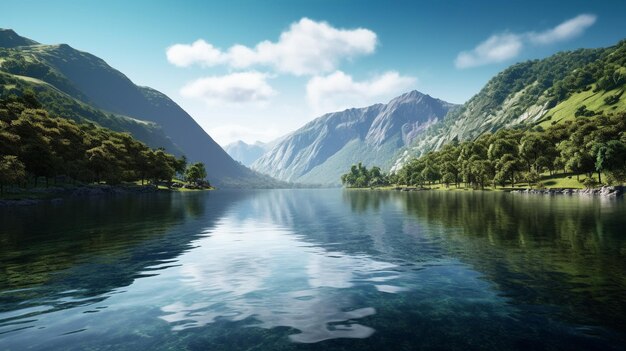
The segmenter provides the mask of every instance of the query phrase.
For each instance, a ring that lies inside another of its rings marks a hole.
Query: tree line
[[[596,181],[592,176],[595,172],[599,183],[616,184],[626,181],[626,113],[588,117],[581,115],[575,119],[551,126],[545,130],[539,126],[532,129],[502,129],[492,134],[484,134],[474,140],[461,142],[455,140],[439,149],[412,160],[395,174],[382,174],[376,166],[378,175],[373,182],[368,170],[361,165],[354,165],[350,171],[341,177],[342,183],[349,187],[366,187],[381,184],[399,184],[415,186],[421,186],[438,183],[447,186],[462,186],[482,189],[488,186],[514,186],[522,182],[530,186],[539,182],[543,176],[564,173],[574,174],[577,178],[581,175],[586,175],[585,186],[595,186]]]
[[[23,187],[32,183],[35,187],[39,178],[44,178],[46,183],[51,179],[63,176],[70,180],[89,183],[96,182],[105,182],[109,184],[117,184],[124,182],[148,181],[153,183],[170,182],[176,174],[187,175],[195,182],[199,182],[207,176],[203,164],[199,163],[188,166],[184,156],[177,158],[161,149],[152,149],[134,138],[128,133],[122,133],[103,128],[92,123],[79,123],[63,118],[50,116],[47,111],[43,109],[32,91],[25,91],[21,96],[11,95],[0,99],[0,185],[15,184]]]

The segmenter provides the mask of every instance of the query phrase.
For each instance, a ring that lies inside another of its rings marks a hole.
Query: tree
[[[601,183],[601,173],[605,171],[613,172],[623,170],[626,166],[626,144],[618,140],[610,140],[609,142],[601,144],[597,144],[593,147],[596,155],[595,168],[598,174],[598,182]]]
[[[529,173],[534,166],[537,171],[537,161],[546,151],[549,147],[549,142],[539,134],[532,133],[522,137],[521,142],[519,148],[519,155],[523,158],[527,166],[527,170]]]
[[[187,169],[185,173],[185,179],[189,182],[195,183],[199,183],[205,179],[207,175],[204,164],[202,162],[198,162],[190,165]]]
[[[515,187],[516,177],[516,173],[521,169],[520,164],[518,160],[514,156],[510,154],[504,154],[496,163],[496,173],[499,174],[499,179],[505,179],[510,180],[511,186]]]
[[[148,177],[155,185],[161,181],[170,182],[175,173],[174,166],[176,160],[174,156],[165,153],[162,149],[158,149],[150,154],[149,161],[149,170]],[[204,171],[204,176],[200,179],[206,178],[206,171]],[[204,169],[204,165],[202,165],[202,169]]]
[[[427,181],[431,184],[439,179],[441,176],[437,169],[431,165],[429,164],[423,169],[421,173],[421,177],[426,181]]]
[[[534,170],[530,170],[532,171],[524,172],[522,176],[523,180],[527,182],[528,183],[528,187],[530,188],[540,180],[540,175]]]
[[[0,157],[0,194],[4,194],[4,184],[13,184],[17,183],[25,178],[26,174],[25,166],[16,156],[12,155],[8,155]]]
[[[187,160],[186,156],[182,155],[180,159],[177,159],[174,165],[174,169],[176,173],[184,177],[184,174],[187,167]]]
[[[454,174],[449,172],[442,174],[442,182],[444,183],[446,187],[449,187],[450,184],[456,184],[456,178]]]

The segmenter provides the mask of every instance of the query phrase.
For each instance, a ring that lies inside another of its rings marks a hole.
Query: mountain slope
[[[110,113],[106,113],[77,100],[47,83],[34,78],[9,74],[0,70],[0,96],[7,96],[11,94],[22,95],[24,91],[29,90],[36,92],[38,101],[42,104],[43,108],[56,116],[61,116],[79,122],[93,122],[103,127],[122,132],[129,132],[136,138],[142,141],[152,148],[162,147],[175,155],[183,155],[182,151],[164,134],[162,128],[155,123],[143,121],[121,115]]]
[[[0,34],[0,42],[7,46],[0,45],[0,70],[22,80],[19,76],[31,78],[31,83],[46,83],[60,94],[100,112],[109,119],[120,119],[114,116],[125,116],[140,122],[136,130],[129,130],[135,136],[149,145],[164,147],[171,152],[185,154],[190,161],[200,161],[206,164],[210,180],[219,186],[265,186],[272,183],[271,179],[250,170],[230,158],[222,148],[181,108],[165,95],[151,88],[136,86],[125,75],[111,67],[103,60],[91,54],[77,50],[65,44],[57,45],[41,45],[29,39],[20,37],[11,30],[2,30]],[[169,141],[160,138],[149,138],[150,134],[142,129],[141,125],[160,128]],[[80,116],[102,125],[103,120],[93,120],[91,116]],[[115,130],[126,130],[124,124],[116,126]],[[17,89],[13,85],[8,89]]]
[[[415,90],[394,99],[387,104],[378,104],[363,108],[355,108],[327,114],[314,120],[298,130],[288,135],[267,153],[253,163],[252,168],[258,171],[283,180],[307,183],[338,184],[341,171],[348,165],[358,162],[373,163],[382,165],[389,164],[394,154],[402,147],[410,144],[418,136],[446,115],[455,105],[427,96]]]
[[[30,39],[25,38],[20,36],[11,29],[4,29],[0,28],[0,47],[9,48],[13,48],[21,46],[36,45],[38,43]]]
[[[602,49],[580,49],[575,51],[558,53],[542,60],[534,60],[515,64],[492,78],[481,91],[470,99],[460,108],[448,114],[445,119],[418,137],[413,144],[394,163],[392,170],[397,170],[410,159],[436,149],[454,140],[472,140],[485,133],[493,132],[502,128],[546,126],[573,118],[576,110],[582,105],[593,106],[593,112],[614,112],[626,110],[626,95],[622,94],[626,83],[626,41],[622,41],[615,46]],[[614,95],[617,100],[610,105],[603,100]]]
[[[252,145],[240,140],[224,146],[224,150],[235,160],[241,162],[244,166],[249,166],[262,156],[266,152],[270,150],[274,144],[272,143],[264,143],[258,141]]]

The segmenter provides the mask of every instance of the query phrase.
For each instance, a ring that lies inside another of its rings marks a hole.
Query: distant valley
[[[275,143],[265,143],[258,141],[252,144],[249,144],[240,140],[224,146],[224,150],[235,160],[241,163],[246,166],[250,166],[257,160],[265,153],[270,150]]]

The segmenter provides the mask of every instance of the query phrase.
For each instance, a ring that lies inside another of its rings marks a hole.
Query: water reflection
[[[253,349],[364,350],[399,349],[619,349],[624,338],[626,246],[622,228],[626,223],[624,203],[572,198],[512,197],[508,194],[437,192],[412,193],[318,190],[224,191],[139,198],[95,200],[0,212],[0,349],[82,350],[89,349],[143,350],[200,349],[248,350]]]
[[[300,343],[313,343],[336,338],[364,338],[370,336],[374,330],[355,321],[374,314],[376,309],[366,306],[357,308],[353,296],[338,289],[346,289],[358,284],[372,283],[384,290],[395,290],[390,281],[398,277],[393,264],[374,260],[365,256],[351,256],[341,252],[328,251],[302,242],[298,236],[286,228],[267,223],[236,220],[227,217],[203,239],[197,242],[198,249],[188,253],[179,259],[182,265],[180,270],[181,282],[191,288],[180,300],[163,307],[164,315],[160,317],[172,324],[174,330],[199,327],[215,322],[217,318],[233,321],[255,319],[253,325],[264,328],[288,327],[298,331],[289,338]]]
[[[423,223],[440,224],[442,229],[424,232],[438,242],[448,254],[462,259],[497,284],[504,294],[522,304],[553,306],[551,312],[569,320],[585,323],[609,325],[620,330],[626,330],[626,238],[623,230],[626,207],[625,201],[584,197],[561,197],[521,196],[499,193],[424,192],[412,193],[349,191],[344,193],[344,200],[355,212],[374,211],[385,204],[393,204]]]
[[[44,205],[21,208],[4,208],[0,213],[0,238],[2,245],[0,252],[0,334],[32,327],[42,315],[79,307],[93,305],[108,299],[117,289],[130,285],[137,279],[157,275],[159,270],[168,268],[173,258],[190,249],[190,242],[197,237],[200,225],[204,228],[238,198],[228,198],[218,206],[211,206],[210,215],[204,217],[201,224],[194,221],[205,209],[206,197],[159,194],[134,197],[127,197],[69,200],[62,205]]]

